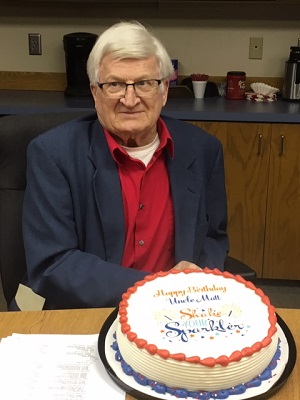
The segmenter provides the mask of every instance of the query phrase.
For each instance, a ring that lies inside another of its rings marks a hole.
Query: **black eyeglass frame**
[[[125,94],[127,90],[128,85],[129,86],[133,86],[134,90],[136,91],[135,85],[139,84],[143,82],[145,82],[154,81],[158,83],[157,87],[162,83],[163,79],[144,79],[146,80],[142,80],[132,83],[128,83],[115,81],[111,82],[107,82],[99,83],[101,82],[96,82],[97,86],[102,90],[103,90],[103,86],[107,84],[111,84],[116,83],[123,85],[125,85]]]

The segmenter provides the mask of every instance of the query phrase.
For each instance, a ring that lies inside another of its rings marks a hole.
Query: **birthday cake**
[[[278,348],[278,340],[275,311],[267,296],[251,282],[245,281],[242,277],[205,268],[204,270],[190,270],[180,271],[172,270],[149,275],[143,280],[138,282],[124,293],[119,308],[115,345],[125,374],[135,374],[135,379],[142,385],[150,385],[159,393],[169,392],[178,397],[207,398],[211,397],[200,397],[201,393],[208,393],[235,388],[248,383],[257,385],[257,381],[273,360]]]

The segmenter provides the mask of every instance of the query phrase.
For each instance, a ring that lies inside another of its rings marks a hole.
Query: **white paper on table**
[[[11,400],[95,400],[103,399],[125,400],[125,393],[112,381],[99,358],[97,345],[98,339],[98,334],[92,335],[22,334],[15,334],[1,340],[0,347],[0,398]]]

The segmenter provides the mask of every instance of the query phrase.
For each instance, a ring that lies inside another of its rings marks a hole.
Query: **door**
[[[270,166],[270,176],[268,192],[268,202],[266,226],[266,235],[263,274],[264,278],[300,279],[300,126],[295,124],[274,124],[272,127],[272,132]]]
[[[220,139],[223,145],[228,206],[228,232],[230,244],[230,255],[244,262],[256,271],[258,276],[262,275],[265,229],[267,194],[271,131],[271,124],[229,122],[208,122],[202,121],[195,124]]]

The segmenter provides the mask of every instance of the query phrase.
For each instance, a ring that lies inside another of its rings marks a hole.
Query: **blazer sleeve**
[[[77,228],[74,215],[74,204],[68,180],[52,155],[39,136],[28,147],[27,186],[25,193],[23,212],[23,234],[27,267],[28,283],[31,288],[46,299],[44,309],[107,307],[117,307],[123,293],[138,280],[143,279],[146,274],[140,271],[124,268],[117,264],[108,262],[91,252],[80,250]],[[99,246],[105,246],[104,239],[99,237]]]

